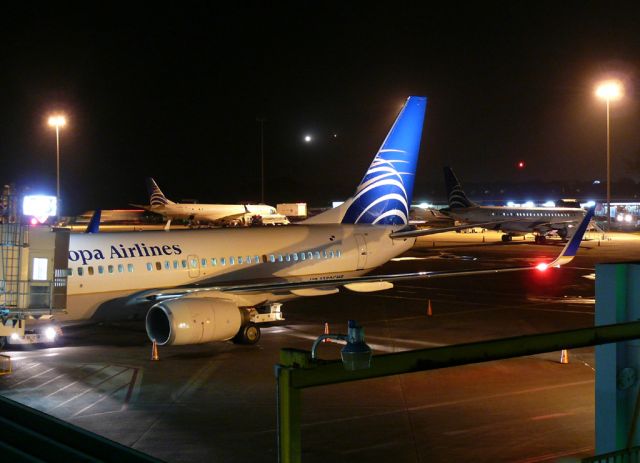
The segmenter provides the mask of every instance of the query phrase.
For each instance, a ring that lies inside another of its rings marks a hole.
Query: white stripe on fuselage
[[[63,318],[74,319],[76,314],[85,317],[96,309],[73,307],[73,300],[87,300],[86,295],[92,295],[92,306],[111,299],[114,293],[125,294],[153,288],[167,288],[190,284],[240,283],[273,278],[289,280],[339,279],[359,271],[363,273],[379,266],[409,249],[416,240],[394,241],[389,238],[389,233],[397,227],[334,224],[330,225],[292,225],[287,227],[195,230],[188,231],[79,234],[71,234],[69,250],[69,266],[71,273],[68,279],[69,315]],[[366,244],[366,251],[357,240],[356,235],[363,237]],[[103,300],[98,293],[104,293]]]

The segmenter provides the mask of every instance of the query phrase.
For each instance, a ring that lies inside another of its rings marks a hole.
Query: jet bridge
[[[66,306],[68,263],[69,231],[45,226],[32,226],[16,222],[11,222],[0,223],[0,348],[6,343],[14,344],[35,343],[52,343],[62,332],[52,323],[55,312],[64,310]]]

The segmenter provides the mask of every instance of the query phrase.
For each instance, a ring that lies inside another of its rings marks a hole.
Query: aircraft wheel
[[[233,339],[234,343],[250,345],[256,344],[259,340],[261,336],[261,332],[259,327],[253,323],[249,323],[242,326],[237,334]]]
[[[501,238],[503,242],[508,242],[512,241],[512,236],[507,234],[503,234]]]
[[[568,232],[566,228],[564,229],[558,229],[557,232],[558,236],[563,239],[565,239],[567,238]]]

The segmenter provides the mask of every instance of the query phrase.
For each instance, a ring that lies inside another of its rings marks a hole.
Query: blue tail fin
[[[469,200],[466,196],[460,183],[451,168],[447,166],[444,169],[445,182],[448,200],[449,209],[455,209],[471,207],[475,206],[476,204]]]
[[[413,188],[427,101],[426,97],[413,96],[408,99],[358,187],[354,196],[344,204],[347,208],[341,223],[354,224],[407,224]]]
[[[96,209],[92,215],[89,223],[85,231],[85,233],[98,233],[99,231],[100,222],[101,218],[101,209]]]
[[[153,178],[146,178],[147,187],[150,197],[150,206],[161,206],[169,204],[174,204],[173,202],[167,199],[160,189],[156,183]]]

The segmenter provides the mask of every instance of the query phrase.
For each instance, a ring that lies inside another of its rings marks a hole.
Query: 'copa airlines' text
[[[180,245],[175,244],[171,245],[145,245],[145,243],[136,243],[132,246],[125,246],[122,244],[110,246],[108,253],[110,259],[119,259],[141,257],[167,256],[174,255],[178,255],[182,254],[182,250],[180,249]],[[89,261],[96,260],[106,260],[105,253],[100,249],[82,249],[78,250],[69,250],[69,261],[73,262],[82,261],[82,265],[86,265]]]

